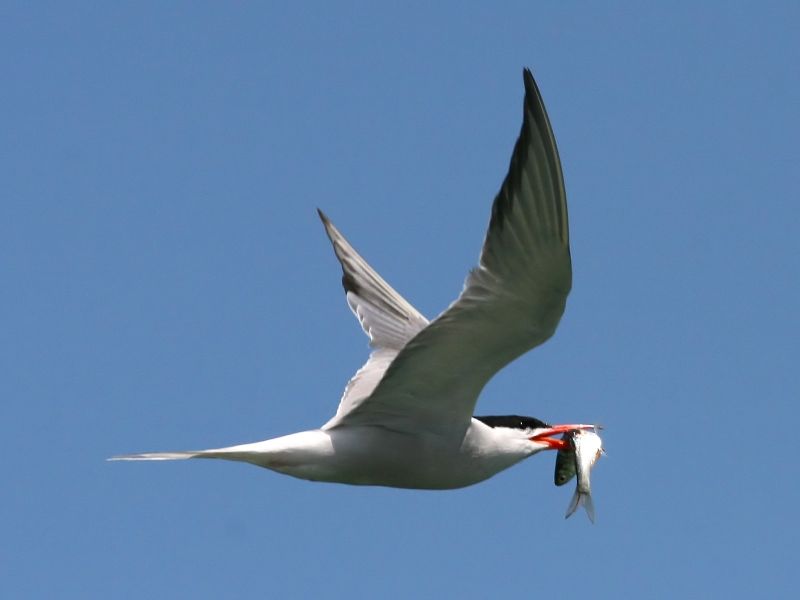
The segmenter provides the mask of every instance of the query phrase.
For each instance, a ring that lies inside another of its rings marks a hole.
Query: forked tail
[[[270,454],[269,450],[272,441],[268,441],[211,449],[187,451],[155,452],[138,453],[113,456],[106,460],[113,461],[157,461],[182,460],[194,458],[223,459],[234,461],[254,462],[254,459],[262,459],[256,463],[265,466],[270,466],[265,463]]]
[[[262,441],[218,448],[188,451],[150,452],[120,455],[109,458],[110,461],[168,461],[198,458],[207,459],[219,459],[248,463],[261,467],[303,478],[312,478],[304,475],[308,466],[314,467],[319,457],[327,458],[333,453],[329,434],[319,430],[312,430]]]
[[[181,460],[199,457],[203,457],[206,451],[176,451],[172,452],[154,452],[130,454],[114,456],[107,459],[109,461],[146,461],[169,460]]]
[[[565,518],[569,518],[577,509],[579,506],[583,505],[589,519],[593,524],[595,521],[595,512],[592,498],[590,492],[582,492],[576,489],[574,493],[566,513]]]

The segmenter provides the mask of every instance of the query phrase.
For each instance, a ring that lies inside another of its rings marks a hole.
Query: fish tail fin
[[[576,489],[573,495],[565,515],[565,518],[569,518],[581,505],[583,505],[589,519],[593,524],[595,521],[595,511],[593,501],[590,492],[582,492]]]
[[[577,509],[580,506],[582,494],[576,489],[572,497],[569,505],[565,514],[565,518],[569,518]]]
[[[595,512],[594,505],[592,497],[590,493],[583,494],[583,505],[588,517],[592,524],[596,523],[595,522]]]

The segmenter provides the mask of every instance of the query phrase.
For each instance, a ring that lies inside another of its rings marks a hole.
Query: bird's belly
[[[361,427],[330,430],[331,451],[309,460],[275,469],[287,474],[304,479],[358,485],[369,485],[421,489],[451,489],[469,486],[484,480],[511,465],[494,461],[463,451],[462,440],[433,435],[400,433],[380,428]]]

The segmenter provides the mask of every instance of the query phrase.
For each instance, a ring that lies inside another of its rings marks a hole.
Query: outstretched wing
[[[373,423],[399,428],[439,430],[468,427],[480,390],[496,372],[522,354],[547,340],[554,332],[562,316],[572,279],[566,199],[560,162],[555,141],[540,93],[530,71],[524,70],[525,97],[522,128],[513,152],[508,173],[493,204],[491,218],[478,265],[469,275],[459,298],[435,320],[416,335],[400,350],[368,398],[342,418],[334,419],[328,427],[343,423]]]
[[[365,364],[347,384],[334,419],[339,419],[355,408],[372,393],[391,362],[408,341],[429,324],[428,320],[390,286],[355,250],[321,210],[317,210],[343,270],[342,282],[348,304],[367,335],[374,350]]]

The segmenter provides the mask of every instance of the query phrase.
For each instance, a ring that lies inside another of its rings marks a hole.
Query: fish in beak
[[[578,431],[566,436],[573,450],[574,464],[577,477],[576,488],[565,516],[567,518],[573,514],[579,506],[583,506],[591,522],[595,523],[595,512],[591,494],[590,473],[599,457],[605,452],[602,446],[602,441],[595,431]],[[555,477],[558,477],[558,469]]]
[[[569,450],[571,447],[566,435],[561,438],[552,437],[562,434],[583,430],[594,430],[597,426],[584,424],[565,424],[561,425],[555,425],[541,430],[528,439],[534,442],[546,444],[548,449],[557,450]]]

